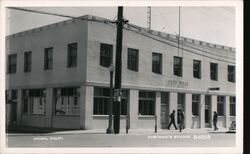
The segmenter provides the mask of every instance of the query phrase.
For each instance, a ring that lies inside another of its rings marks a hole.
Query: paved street
[[[235,145],[235,134],[233,133],[206,131],[191,131],[185,130],[181,133],[175,130],[166,131],[159,131],[158,133],[137,131],[131,131],[127,135],[124,131],[119,134],[105,134],[103,129],[103,131],[69,131],[49,133],[37,134],[27,134],[13,133],[7,134],[7,146],[10,147],[231,147]]]

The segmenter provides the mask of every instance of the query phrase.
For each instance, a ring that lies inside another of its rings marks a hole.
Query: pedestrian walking
[[[170,125],[171,127],[172,123],[177,131],[177,128],[175,122],[175,111],[174,109],[172,113],[171,113],[169,117],[170,117],[170,122],[168,126],[168,129],[170,129]]]
[[[183,130],[184,124],[184,114],[182,110],[179,110],[178,113],[178,121],[180,122],[179,125],[179,129],[181,133],[182,128]]]
[[[213,119],[214,131],[218,130],[217,123],[217,121],[218,115],[216,111],[214,111]]]

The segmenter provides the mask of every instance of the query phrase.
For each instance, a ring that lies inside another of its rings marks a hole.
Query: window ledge
[[[62,115],[64,114],[58,115],[54,114],[53,116],[66,116],[79,117],[81,115],[71,115],[73,114],[69,115],[71,114],[66,115],[68,114]]]
[[[138,115],[139,118],[155,118],[155,115]]]

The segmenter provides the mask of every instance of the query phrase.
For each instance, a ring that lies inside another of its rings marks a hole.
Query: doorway
[[[167,127],[169,123],[169,93],[167,92],[162,92],[161,95],[161,128],[163,129],[167,129]]]
[[[211,96],[210,95],[206,95],[205,98],[205,127],[211,127]]]

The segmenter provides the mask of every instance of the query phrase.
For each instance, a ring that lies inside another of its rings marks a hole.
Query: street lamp
[[[108,127],[106,131],[107,134],[113,134],[114,132],[113,128],[112,127],[112,123],[113,107],[113,78],[114,66],[112,62],[109,68],[110,74],[110,98],[108,107],[109,115]]]

